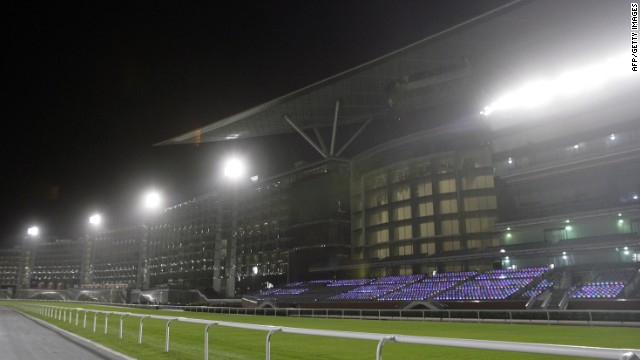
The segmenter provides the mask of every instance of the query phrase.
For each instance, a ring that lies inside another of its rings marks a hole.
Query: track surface
[[[103,360],[107,359],[112,360],[127,359],[108,351],[83,341],[61,333],[43,325],[9,308],[0,307],[0,360],[34,360],[38,359],[49,360],[63,359],[67,360],[92,360],[96,359]]]

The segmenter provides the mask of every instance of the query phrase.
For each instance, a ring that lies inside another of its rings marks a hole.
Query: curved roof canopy
[[[391,114],[453,101],[463,93],[472,92],[479,112],[491,95],[531,72],[539,72],[551,69],[562,69],[611,55],[609,51],[627,50],[630,55],[628,3],[613,3],[594,0],[577,1],[536,0],[532,1],[514,1],[379,58],[301,89],[200,128],[159,143],[163,145],[212,142],[287,133],[297,131],[326,157],[334,155],[333,146],[330,154],[322,143],[322,150],[306,134],[307,130],[333,127],[335,132],[336,125],[361,124],[387,117]]]

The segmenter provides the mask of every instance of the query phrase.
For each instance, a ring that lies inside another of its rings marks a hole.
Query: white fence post
[[[149,317],[151,316],[147,315],[142,317],[141,316],[139,330],[139,335],[138,344],[142,344],[143,325],[143,323],[144,319]]]
[[[175,321],[179,321],[178,317],[174,319],[171,319],[167,321],[166,327],[165,344],[165,352],[169,353],[169,347],[170,329],[170,323],[175,320]]]
[[[270,339],[274,332],[278,332],[283,330],[280,328],[276,328],[278,329],[273,329],[268,332],[266,339],[266,360],[270,360]]]
[[[122,339],[123,335],[123,318],[129,315],[127,314],[122,314],[120,318],[120,323],[119,338]]]
[[[214,325],[215,325],[219,324],[216,322],[212,322],[214,323],[209,323],[205,328],[204,348],[204,360],[208,360],[209,354],[209,328]]]
[[[393,342],[395,341],[395,337],[393,336],[386,336],[382,338],[379,340],[376,351],[376,360],[382,360],[382,350],[384,343],[388,341]]]
[[[111,313],[105,313],[105,321],[104,330],[104,334],[108,334],[108,318]]]

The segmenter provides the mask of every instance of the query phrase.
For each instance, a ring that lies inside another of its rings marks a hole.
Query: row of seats
[[[554,278],[543,278],[551,269],[546,267],[536,267],[520,269],[492,270],[479,274],[474,272],[440,273],[428,276],[424,274],[392,276],[374,279],[319,280],[291,283],[279,288],[263,290],[256,296],[262,300],[276,300],[297,302],[336,301],[414,301],[432,299],[443,301],[504,300],[513,297],[527,299],[539,295],[554,285]],[[634,277],[638,270],[632,269],[605,271],[595,277],[607,281],[595,281],[573,287],[571,292],[574,299],[589,298],[615,298],[622,292],[628,280]]]

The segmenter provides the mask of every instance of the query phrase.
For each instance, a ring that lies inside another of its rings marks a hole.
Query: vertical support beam
[[[337,124],[339,109],[340,104],[340,100],[336,100],[334,113],[334,117],[332,133],[331,144],[330,151],[329,155],[332,156],[334,155],[335,144],[337,129]]]
[[[270,360],[270,339],[274,332],[279,332],[283,330],[280,328],[276,328],[278,329],[273,329],[268,332],[266,339],[266,360]]]
[[[214,323],[210,323],[205,327],[204,342],[204,360],[208,360],[209,356],[209,328],[214,325],[215,325],[219,324],[216,322],[212,322]]]
[[[284,115],[284,120],[290,125],[319,153],[325,158],[329,157],[328,156],[325,152],[323,152],[313,140],[304,132],[297,126],[293,123],[291,119],[286,115]]]
[[[336,156],[340,156],[340,155],[364,130],[370,123],[372,120],[370,117],[357,131],[341,148],[336,154]]]
[[[325,143],[321,133],[320,133],[319,129],[314,127],[313,129],[315,133],[319,143],[321,147],[323,152],[326,154],[327,152],[326,144]]]

